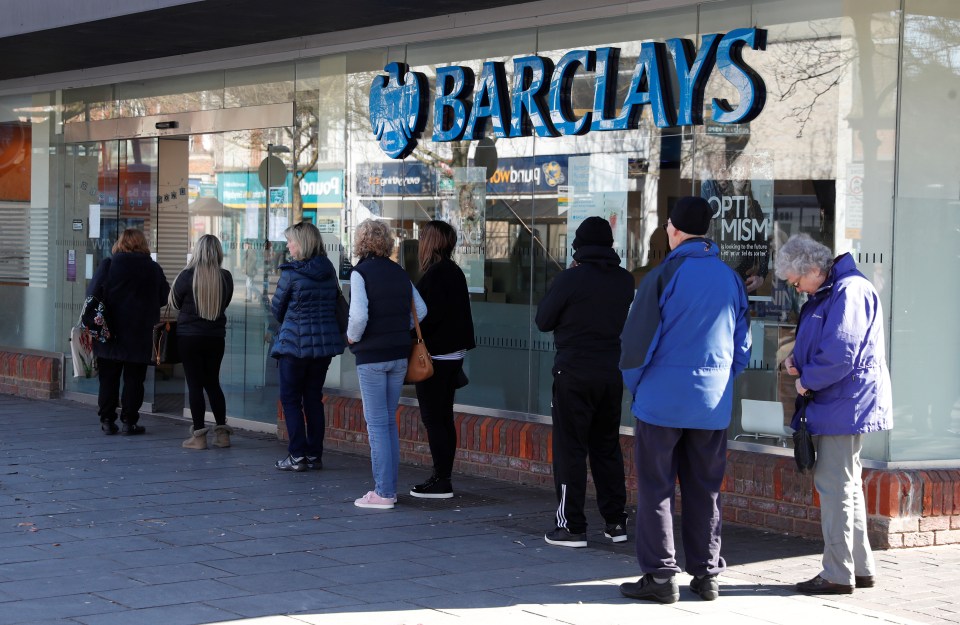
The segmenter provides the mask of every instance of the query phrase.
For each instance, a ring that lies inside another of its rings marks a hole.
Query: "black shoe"
[[[625,523],[617,523],[613,524],[606,524],[604,532],[604,536],[609,539],[614,543],[626,542],[628,538],[626,530]]]
[[[855,588],[870,588],[874,587],[875,583],[874,576],[855,576]]]
[[[309,470],[323,470],[323,465],[321,457],[315,457],[307,456],[306,459],[307,466]]]
[[[276,461],[275,466],[278,469],[283,471],[306,472],[309,468],[305,457],[295,458],[289,454],[286,458]]]
[[[410,495],[417,498],[440,499],[447,499],[453,497],[452,484],[450,478],[441,478],[435,475],[424,482],[413,487],[410,491]]]
[[[652,574],[646,574],[636,582],[629,582],[621,584],[619,588],[622,595],[629,598],[635,599],[655,601],[666,604],[674,603],[679,600],[679,589],[674,577],[662,583],[657,583]]]
[[[547,543],[552,545],[578,548],[587,546],[587,538],[586,533],[573,533],[564,528],[558,527],[546,533],[544,538]]]
[[[716,575],[707,575],[699,577],[694,577],[691,581],[689,588],[693,593],[699,595],[702,600],[709,601],[714,601],[719,595],[719,584]]]
[[[106,435],[114,435],[118,433],[120,428],[113,422],[101,422],[101,428],[102,432]]]
[[[140,435],[145,433],[146,431],[145,427],[137,424],[128,424],[126,423],[122,425],[121,432],[122,435]]]
[[[833,583],[817,575],[816,577],[808,581],[798,583],[796,586],[797,591],[806,594],[816,594],[820,595],[829,594],[852,594],[854,590],[854,586],[850,585]]]

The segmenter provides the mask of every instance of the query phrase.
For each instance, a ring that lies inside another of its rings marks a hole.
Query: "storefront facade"
[[[743,405],[790,417],[793,384],[778,368],[791,347],[800,299],[772,270],[778,245],[800,231],[853,258],[883,297],[895,413],[895,430],[867,436],[864,455],[876,477],[872,531],[914,536],[899,544],[960,541],[960,328],[957,323],[960,238],[960,8],[948,0],[756,1],[604,3],[590,9],[534,3],[467,14],[467,20],[399,23],[319,41],[277,42],[244,48],[243,56],[200,52],[183,62],[133,64],[92,76],[74,73],[0,83],[0,346],[65,354],[87,282],[122,227],[141,227],[171,281],[200,234],[220,236],[238,289],[228,312],[227,354],[222,371],[229,417],[270,428],[276,424],[277,375],[269,350],[274,324],[266,307],[284,251],[282,229],[301,218],[316,222],[348,291],[353,228],[367,216],[388,220],[398,237],[396,258],[415,279],[418,227],[432,218],[450,221],[461,235],[456,258],[468,277],[478,346],[465,360],[470,384],[457,394],[463,447],[459,470],[548,484],[552,340],[531,323],[551,278],[570,263],[572,232],[587,215],[609,219],[624,266],[640,280],[669,251],[661,226],[678,197],[701,194],[716,207],[713,236],[749,288],[754,345],[750,368],[739,380],[730,437],[737,472],[753,466],[757,477],[731,474],[728,490],[744,503],[731,520],[809,534],[802,524],[777,521],[801,514],[811,527],[812,501],[786,502],[768,492],[751,493],[745,483],[777,482],[791,460],[772,431],[744,423]],[[357,373],[350,353],[335,359],[325,382],[331,401],[332,445],[361,447]],[[182,370],[163,366],[149,379],[147,402],[155,413],[184,414]],[[407,460],[425,455],[411,387],[402,401]],[[935,516],[915,501],[915,485],[933,479],[942,495]],[[96,381],[66,376],[64,391],[73,398],[95,396]],[[629,438],[632,419],[624,396],[623,436]]]

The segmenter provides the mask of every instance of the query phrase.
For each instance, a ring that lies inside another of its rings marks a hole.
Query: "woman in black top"
[[[456,451],[457,437],[453,411],[454,398],[466,351],[475,347],[474,331],[468,291],[465,275],[451,257],[457,241],[457,231],[444,221],[430,221],[421,227],[419,253],[420,268],[423,274],[416,286],[430,313],[421,323],[423,338],[433,361],[434,375],[426,380],[415,384],[422,420],[426,428],[433,462],[433,472],[430,478],[412,488],[409,494],[422,498],[449,498],[453,496],[451,476]]]
[[[226,401],[219,382],[220,368],[225,350],[226,309],[232,298],[234,287],[231,273],[222,268],[223,252],[221,244],[217,237],[207,234],[198,240],[187,265],[176,278],[171,296],[171,304],[179,311],[177,332],[179,351],[182,359],[188,390],[189,405],[193,422],[189,437],[181,446],[191,449],[206,449],[208,429],[205,424],[205,390],[216,423],[214,447],[229,447],[231,429],[226,424]]]

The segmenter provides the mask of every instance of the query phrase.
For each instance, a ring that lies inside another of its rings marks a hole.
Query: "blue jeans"
[[[364,413],[371,451],[371,461],[376,495],[387,498],[396,497],[399,465],[399,437],[396,415],[402,386],[407,367],[407,358],[377,363],[357,364],[357,370]]]
[[[322,456],[325,431],[325,420],[322,389],[332,357],[305,359],[285,356],[279,359],[280,400],[283,407],[285,421],[289,437],[288,451],[290,455],[296,458],[308,456],[318,458]]]

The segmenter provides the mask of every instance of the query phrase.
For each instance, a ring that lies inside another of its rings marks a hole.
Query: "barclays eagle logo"
[[[408,66],[403,63],[394,62],[384,66],[388,76],[381,75],[374,78],[369,95],[369,112],[372,129],[382,151],[388,156],[395,159],[401,159],[410,154],[417,144],[417,139],[424,128],[426,119],[427,101],[427,82],[425,76],[418,72],[408,72]]]

